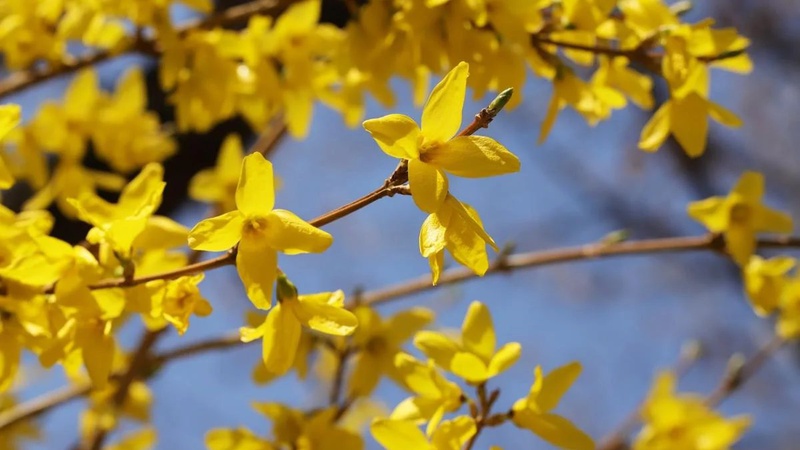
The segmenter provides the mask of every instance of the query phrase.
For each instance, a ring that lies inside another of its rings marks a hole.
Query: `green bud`
[[[276,292],[278,301],[291,300],[296,299],[298,295],[298,291],[295,285],[282,273],[280,273],[277,278],[277,287]]]
[[[497,95],[497,96],[490,104],[487,109],[489,113],[493,116],[499,113],[505,106],[513,95],[513,88],[507,88]]]

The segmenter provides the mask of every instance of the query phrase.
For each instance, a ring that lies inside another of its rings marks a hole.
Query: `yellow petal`
[[[451,420],[442,422],[432,436],[432,444],[438,450],[459,450],[474,436],[477,430],[474,420],[470,417],[464,416],[460,416]]]
[[[240,136],[237,134],[229,134],[222,143],[216,164],[216,173],[220,181],[230,181],[235,180],[239,177],[244,155]]]
[[[733,188],[732,191],[750,202],[758,202],[763,197],[765,189],[765,184],[763,175],[760,173],[752,171],[747,171],[742,174]]]
[[[134,215],[146,209],[155,211],[161,203],[163,190],[166,184],[163,180],[163,167],[158,163],[148,163],[135,178],[122,189],[117,208],[120,210],[119,215]]]
[[[273,286],[277,277],[277,252],[271,248],[256,235],[247,233],[243,236],[238,248],[236,259],[237,270],[245,288],[248,297],[255,307],[264,310],[269,309],[271,305]]]
[[[723,197],[712,197],[707,199],[690,203],[687,209],[688,215],[695,220],[703,224],[712,232],[718,233],[723,231],[727,228],[730,221],[730,207]]]
[[[16,182],[13,176],[6,165],[4,160],[0,157],[0,189],[7,189],[11,187]]]
[[[277,304],[269,313],[266,322],[266,331],[263,341],[262,355],[266,370],[275,375],[281,375],[287,372],[291,367],[299,345],[301,330],[301,326],[294,314],[282,304]]]
[[[210,203],[221,201],[225,193],[223,188],[217,175],[213,169],[206,169],[200,171],[193,176],[190,182],[188,189],[189,197],[195,200]]]
[[[421,351],[438,365],[446,370],[450,370],[451,362],[460,349],[458,345],[449,338],[441,333],[429,331],[419,331],[414,338],[414,346]]]
[[[422,210],[428,213],[433,213],[437,211],[444,201],[447,195],[449,183],[445,174],[433,166],[418,160],[409,160],[408,164],[409,184],[414,202]]]
[[[709,101],[708,108],[709,106],[709,115],[717,122],[730,127],[737,128],[742,126],[743,122],[736,114],[718,104]]]
[[[382,363],[378,356],[373,355],[368,352],[359,352],[355,359],[353,369],[348,382],[348,387],[349,397],[354,397],[369,396],[373,391],[377,385],[383,372]]]
[[[106,447],[106,450],[148,450],[153,448],[157,441],[157,434],[154,428],[147,427],[125,435],[119,440],[113,444]]]
[[[113,358],[115,351],[115,343],[112,335],[104,333],[103,330],[95,327],[89,328],[79,327],[75,337],[77,347],[81,348],[82,357],[92,383],[95,388],[102,388],[106,386],[111,372]]]
[[[759,232],[771,232],[788,234],[793,232],[793,222],[791,216],[783,212],[772,209],[762,205],[758,205],[756,210],[755,227]]]
[[[430,449],[431,447],[422,431],[416,425],[413,421],[381,419],[375,419],[370,428],[372,435],[378,443],[388,450]]]
[[[656,151],[661,146],[668,136],[670,131],[671,102],[667,101],[658,109],[648,121],[642,130],[638,145],[641,150],[650,151]]]
[[[556,120],[558,114],[561,108],[561,101],[556,94],[555,91],[549,102],[545,118],[540,127],[540,135],[537,143],[540,145],[545,142]]]
[[[235,193],[237,208],[246,215],[252,215],[265,216],[271,211],[274,205],[274,184],[272,163],[267,160],[259,152],[251,154],[244,158],[238,185]]]
[[[133,244],[135,248],[144,250],[165,249],[186,245],[189,230],[181,224],[165,216],[153,216],[148,218],[144,229],[137,237]]]
[[[289,211],[280,209],[271,212],[267,217],[267,226],[264,237],[268,240],[270,246],[287,254],[314,253],[324,252],[332,243],[333,239],[330,234],[311,225]]]
[[[343,336],[352,334],[358,325],[357,317],[352,313],[342,308],[324,303],[298,301],[296,305],[293,305],[293,311],[301,323],[316,331],[330,335]]]
[[[573,362],[555,369],[546,375],[542,381],[542,387],[536,399],[536,402],[542,411],[549,411],[555,408],[558,404],[563,396],[569,389],[580,374],[582,370],[582,365],[578,362]]]
[[[363,122],[363,126],[372,136],[381,149],[387,154],[396,158],[412,160],[419,158],[418,143],[418,139],[420,131],[417,125],[412,119],[407,116],[399,114],[391,114],[379,118],[367,120]]]
[[[707,115],[709,102],[701,97],[695,92],[693,92],[682,99],[673,101],[670,117],[670,128],[674,137],[685,151],[691,157],[699,157],[704,153],[708,131],[708,124]]]
[[[470,305],[462,325],[462,343],[466,351],[476,354],[485,361],[490,361],[495,351],[496,339],[491,314],[488,308],[482,303],[478,301],[473,301]]]
[[[471,383],[481,383],[488,379],[490,375],[487,369],[487,364],[480,358],[474,354],[466,352],[457,352],[451,361],[449,370],[456,375]]]
[[[5,105],[0,105],[0,141],[20,122],[21,114],[21,110],[18,105],[10,104]]]
[[[441,273],[444,269],[444,252],[438,252],[428,258],[431,271],[431,281],[434,286],[438,283]]]
[[[756,242],[754,230],[750,226],[733,223],[725,232],[724,236],[727,250],[732,259],[740,266],[745,266],[756,248]]]
[[[460,136],[433,148],[423,155],[423,159],[427,162],[457,176],[475,178],[496,176],[520,171],[520,162],[517,157],[492,138],[481,136]]]
[[[440,252],[445,248],[446,242],[446,221],[442,220],[442,216],[449,218],[449,210],[445,211],[443,210],[438,213],[430,214],[423,223],[420,230],[419,243],[421,255],[426,258]]]
[[[489,364],[488,371],[489,369],[490,376],[494,376],[503,372],[516,363],[521,355],[521,345],[515,342],[511,342],[502,346],[492,358]]]
[[[205,443],[209,450],[269,450],[273,448],[269,442],[262,439],[255,435],[248,429],[242,427],[235,429],[214,429],[205,434]]]
[[[433,89],[423,109],[421,125],[426,141],[437,142],[446,142],[458,132],[460,127],[464,101],[466,92],[466,84],[469,73],[469,64],[461,62],[450,71]]]
[[[519,426],[530,430],[546,441],[560,448],[571,450],[594,450],[595,446],[593,440],[565,418],[554,414],[536,414],[526,410],[515,412],[513,419],[515,423]]]
[[[239,211],[230,211],[230,212],[211,218],[203,220],[195,225],[188,235],[188,243],[189,247],[195,250],[208,251],[224,251],[233,247],[242,237],[242,230],[244,222],[244,218]]]
[[[432,321],[434,317],[433,311],[420,307],[414,307],[409,309],[399,312],[387,320],[386,327],[387,338],[392,346],[399,346]]]

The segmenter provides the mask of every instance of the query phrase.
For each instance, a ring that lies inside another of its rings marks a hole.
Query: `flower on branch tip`
[[[519,171],[520,165],[519,159],[492,138],[481,136],[455,136],[460,129],[469,67],[467,63],[461,62],[436,85],[424,106],[420,126],[410,117],[399,114],[391,114],[380,118],[367,120],[362,124],[386,154],[401,159],[408,160],[408,178],[413,199],[419,208],[428,213],[435,213],[444,202],[448,192],[448,181],[446,173],[461,177],[476,178],[500,175]]]
[[[266,371],[277,376],[286,373],[292,366],[300,345],[302,327],[333,336],[346,336],[352,334],[358,325],[358,321],[355,315],[344,308],[344,294],[341,290],[307,295],[298,295],[296,290],[284,275],[279,275],[278,280],[278,304],[270,310],[262,325],[256,328],[242,327],[240,336],[245,343],[263,337],[263,359]]]
[[[476,434],[477,428],[473,418],[466,416],[460,416],[451,420],[443,421],[433,431],[426,436],[413,420],[375,419],[371,425],[370,430],[375,440],[388,450],[404,450],[408,449],[431,450],[459,450]]]
[[[762,204],[764,193],[764,177],[758,172],[745,172],[739,179],[730,193],[725,197],[714,197],[690,203],[688,207],[689,216],[701,223],[712,233],[723,233],[727,252],[738,265],[744,266],[756,249],[756,233],[762,232],[791,233],[793,228],[792,219],[788,214],[772,209]]]
[[[402,311],[386,319],[382,319],[374,309],[366,306],[360,306],[353,311],[358,319],[359,325],[353,336],[353,345],[359,349],[354,358],[353,370],[348,381],[348,396],[351,398],[368,396],[373,392],[382,375],[387,375],[396,382],[402,384],[402,380],[394,364],[395,358],[401,351],[403,344],[417,332],[433,320],[434,314],[428,309],[417,307]]]
[[[751,304],[758,315],[763,317],[773,312],[777,306],[787,281],[785,276],[796,264],[795,259],[787,256],[779,256],[766,260],[757,255],[753,255],[743,270],[744,287]]]
[[[199,222],[190,232],[188,240],[191,249],[206,251],[226,251],[236,246],[236,268],[251,301],[258,309],[270,309],[273,285],[277,277],[277,251],[291,255],[310,252],[317,253],[325,251],[334,240],[331,235],[311,225],[289,211],[281,209],[274,209],[274,180],[272,164],[259,153],[254,153],[244,158],[235,197],[236,210]]]
[[[426,433],[429,437],[442,420],[445,414],[458,410],[463,402],[462,391],[458,385],[444,377],[431,360],[425,364],[406,353],[398,353],[394,362],[399,376],[403,383],[404,387],[415,395],[407,398],[398,404],[392,412],[389,418],[397,420],[408,420],[428,423]]]
[[[699,450],[726,450],[735,443],[750,425],[750,419],[744,415],[727,419],[710,408],[703,397],[690,394],[675,395],[676,376],[669,372],[663,372],[658,376],[641,412],[645,424],[632,445],[632,450],[651,450],[674,449]]]
[[[537,366],[534,372],[535,379],[528,396],[515,402],[512,409],[513,413],[512,420],[518,427],[528,429],[546,441],[560,448],[568,450],[591,450],[595,448],[593,440],[586,434],[565,418],[552,412],[580,374],[582,367],[577,361],[555,369],[544,377],[541,367]]]
[[[485,231],[478,213],[470,206],[461,202],[448,193],[439,210],[429,215],[423,223],[420,231],[419,242],[421,256],[428,258],[432,274],[432,284],[437,284],[441,273],[444,267],[444,249],[448,250],[455,260],[469,268],[478,275],[483,276],[489,268],[489,262],[486,247],[487,243],[497,252],[497,246],[493,239]]]
[[[487,307],[482,302],[474,301],[470,306],[462,325],[462,333],[460,341],[455,341],[442,333],[430,331],[421,331],[416,334],[414,341],[414,345],[439,366],[473,384],[482,383],[504,371],[514,364],[518,359],[521,353],[521,345],[516,342],[505,344],[500,349],[496,349],[496,337],[491,315]]]

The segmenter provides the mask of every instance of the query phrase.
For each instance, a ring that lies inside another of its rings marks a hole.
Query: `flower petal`
[[[460,416],[451,420],[442,422],[433,433],[432,438],[432,443],[435,449],[460,449],[474,436],[477,431],[474,419],[467,416]]]
[[[423,257],[428,257],[442,251],[445,247],[446,243],[446,239],[447,223],[450,216],[451,210],[443,210],[437,213],[430,214],[423,223],[420,230],[419,242],[420,252]]]
[[[293,311],[301,323],[316,331],[330,335],[341,336],[346,336],[352,334],[358,325],[357,317],[349,311],[342,308],[324,303],[320,303],[309,301],[299,301],[293,307]]]
[[[311,225],[289,211],[279,209],[271,212],[267,217],[267,227],[265,233],[271,247],[290,255],[304,253],[322,253],[332,244],[333,239],[330,234]]]
[[[502,346],[492,358],[489,364],[489,370],[490,376],[494,376],[505,371],[517,361],[521,354],[521,345],[515,341]]]
[[[255,307],[264,310],[269,309],[271,305],[273,286],[277,277],[277,253],[255,234],[244,234],[237,250],[236,263],[238,273],[245,287],[248,297]]]
[[[370,429],[375,440],[388,450],[426,449],[430,446],[424,434],[416,425],[414,421],[380,419],[376,419],[371,425]]]
[[[763,175],[760,173],[752,171],[747,171],[742,174],[731,191],[743,197],[746,200],[752,202],[759,202],[763,196],[765,189],[765,184]]]
[[[755,220],[755,226],[757,231],[766,232],[783,233],[788,234],[793,232],[793,221],[791,216],[785,213],[762,205],[758,205]]]
[[[638,145],[641,150],[650,151],[656,151],[663,143],[669,135],[670,129],[671,102],[668,101],[659,108],[645,125],[641,133]]]
[[[563,417],[553,414],[537,414],[527,410],[515,411],[513,419],[518,426],[528,429],[546,441],[560,448],[570,450],[593,450],[595,447],[593,440],[569,421]]]
[[[459,346],[449,338],[441,333],[430,331],[419,331],[414,338],[414,346],[416,347],[439,366],[446,370],[450,370],[452,360],[459,351]]]
[[[454,175],[469,178],[475,178],[496,176],[520,171],[520,162],[518,158],[495,140],[484,136],[461,136],[453,139],[439,146],[434,147],[423,155],[423,160]]]
[[[18,105],[12,104],[5,105],[0,105],[0,141],[19,123],[21,115],[21,109]]]
[[[353,369],[348,382],[348,397],[351,398],[365,396],[369,396],[373,391],[377,385],[383,372],[381,361],[378,357],[368,352],[359,352],[355,359]]]
[[[496,339],[491,314],[487,307],[482,303],[478,301],[473,301],[470,305],[462,325],[462,342],[465,350],[478,356],[488,362],[493,356],[496,344]]]
[[[387,320],[386,327],[387,338],[393,346],[399,346],[432,321],[434,317],[433,312],[426,308],[418,307],[415,307],[399,312]]]
[[[417,206],[422,210],[428,213],[433,213],[437,211],[444,201],[447,195],[449,183],[445,174],[433,166],[415,159],[408,162],[409,185],[413,199]]]
[[[224,251],[233,247],[242,238],[242,229],[244,222],[244,218],[239,211],[231,211],[222,215],[203,220],[195,225],[188,235],[188,243],[189,247],[195,250],[208,251]]]
[[[712,232],[718,233],[723,231],[727,228],[730,221],[730,204],[721,197],[713,197],[703,200],[690,203],[687,209],[688,215],[695,220],[701,223],[705,226]]]
[[[487,369],[487,364],[475,354],[466,352],[457,352],[454,356],[451,362],[449,370],[456,375],[470,383],[480,383],[486,381],[490,376]]]
[[[400,114],[391,114],[379,118],[367,120],[363,122],[363,126],[372,136],[381,149],[387,154],[395,158],[412,160],[419,158],[418,143],[418,139],[420,132],[419,128],[414,120],[407,116]]]
[[[450,71],[433,89],[423,109],[421,125],[426,141],[439,142],[446,142],[458,132],[460,127],[465,96],[467,79],[469,75],[469,64],[461,62]]]
[[[246,215],[267,215],[274,206],[274,177],[272,164],[261,154],[257,152],[251,154],[244,158],[238,185],[235,194],[237,208]]]
[[[541,390],[537,396],[536,401],[542,411],[549,411],[557,406],[563,396],[572,385],[580,374],[582,370],[582,365],[578,362],[573,362],[555,369],[549,373],[543,378]]]
[[[301,330],[300,323],[292,312],[282,304],[278,304],[270,311],[266,321],[266,331],[263,341],[262,355],[267,371],[277,375],[281,375],[287,372],[292,366],[299,345]]]

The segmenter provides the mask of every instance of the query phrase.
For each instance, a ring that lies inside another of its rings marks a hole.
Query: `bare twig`
[[[745,362],[727,373],[723,378],[718,386],[706,399],[706,403],[711,406],[715,406],[719,404],[754,376],[763,366],[787,341],[778,336],[776,336],[762,347]]]

